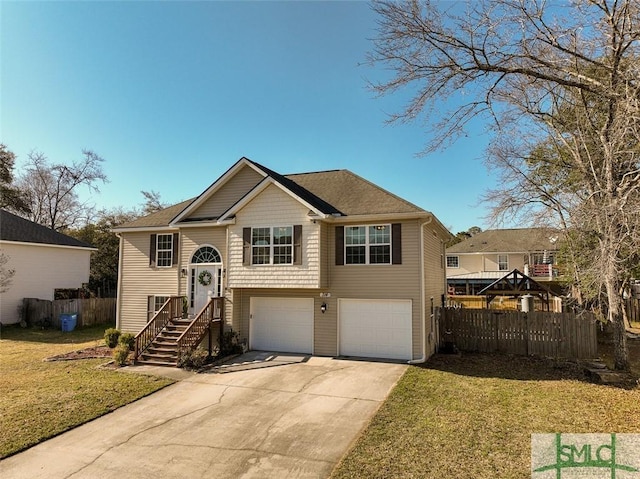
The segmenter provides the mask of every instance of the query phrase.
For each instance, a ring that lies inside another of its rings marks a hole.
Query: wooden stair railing
[[[161,308],[146,325],[135,337],[134,361],[138,359],[142,353],[152,344],[155,339],[171,320],[178,318],[182,318],[183,308],[183,296],[171,296],[164,304]]]
[[[212,323],[220,322],[220,341],[222,338],[222,321],[224,314],[224,297],[217,297],[211,298],[205,307],[201,311],[177,340],[177,348],[178,354],[185,351],[191,350],[197,347],[204,338],[204,336],[210,329]]]

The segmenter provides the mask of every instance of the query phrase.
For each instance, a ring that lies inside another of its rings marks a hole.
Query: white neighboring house
[[[0,293],[0,324],[14,324],[20,321],[19,310],[23,297],[53,300],[55,289],[70,289],[81,288],[89,279],[91,252],[96,250],[91,245],[0,209],[0,251],[10,258],[5,267],[16,272],[6,292]]]

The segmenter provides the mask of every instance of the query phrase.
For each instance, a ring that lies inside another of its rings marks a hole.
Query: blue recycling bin
[[[60,319],[62,332],[70,332],[74,330],[76,326],[77,322],[77,313],[64,313],[60,315]]]

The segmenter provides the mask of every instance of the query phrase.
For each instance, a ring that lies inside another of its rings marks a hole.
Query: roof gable
[[[179,216],[180,219],[176,218],[176,222],[181,221],[216,220],[248,193],[254,189],[264,178],[263,174],[244,164],[233,176],[229,177],[227,181],[220,185],[205,198],[184,214]]]
[[[92,245],[56,231],[31,221],[20,217],[1,209],[0,210],[0,240],[5,241],[63,246],[94,249]]]
[[[257,173],[259,177],[265,178],[267,175],[258,165],[244,157],[239,160],[213,183],[202,193],[197,197],[193,201],[190,205],[178,214],[172,219],[171,223],[176,223],[183,221],[191,216],[198,217],[197,211],[201,208],[209,215],[214,211],[219,215],[233,205],[222,207],[210,207],[205,210],[205,204],[213,195],[224,187],[227,183],[231,181],[244,169],[248,167]],[[246,190],[242,196],[250,191]],[[258,184],[260,182],[255,182],[254,186]],[[237,197],[236,201],[241,199]]]

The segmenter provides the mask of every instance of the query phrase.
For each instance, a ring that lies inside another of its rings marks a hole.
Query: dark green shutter
[[[251,265],[251,228],[243,228],[243,266],[247,266]]]
[[[178,263],[179,241],[179,236],[178,232],[173,234],[172,249],[172,265],[177,265]]]
[[[302,225],[293,225],[293,265],[302,265]]]
[[[149,259],[149,266],[151,267],[155,267],[156,265],[156,239],[157,235],[155,234],[151,234],[150,237]]]
[[[344,265],[344,226],[336,226],[335,231],[335,265]]]
[[[392,224],[392,264],[402,264],[402,255],[401,232],[401,224],[397,223]]]

